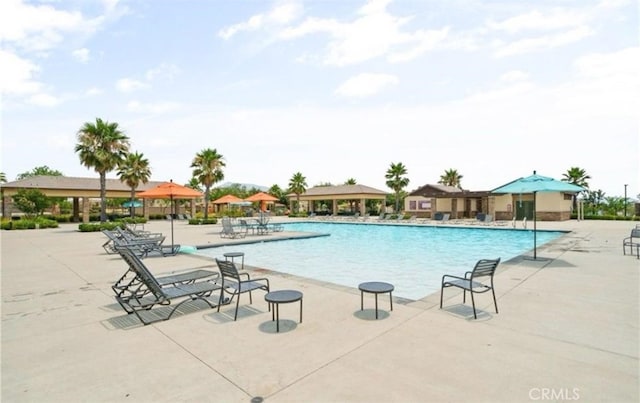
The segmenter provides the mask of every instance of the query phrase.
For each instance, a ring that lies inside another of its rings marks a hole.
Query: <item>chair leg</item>
[[[238,293],[237,298],[236,308],[235,312],[234,321],[238,320],[237,319],[237,315],[239,306],[240,295],[242,294]]]
[[[495,293],[493,288],[492,286],[492,291],[496,313],[498,313],[497,301],[496,298]]]
[[[442,309],[443,303],[443,290],[444,288],[445,287],[441,286],[441,290],[440,303],[440,309]]]
[[[474,298],[473,294],[475,293],[471,292],[470,291],[471,296],[472,304],[474,315],[474,319],[477,319],[477,317],[475,305]]]

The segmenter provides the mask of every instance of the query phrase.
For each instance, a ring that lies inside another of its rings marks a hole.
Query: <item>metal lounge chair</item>
[[[163,286],[159,280],[154,277],[137,255],[129,250],[123,249],[118,252],[135,274],[137,282],[129,287],[126,292],[115,296],[118,302],[128,314],[135,314],[144,325],[169,319],[181,305],[187,302],[199,299],[205,301],[212,309],[216,306],[208,299],[214,291],[222,289],[220,285],[210,280],[181,282]],[[177,300],[181,300],[170,309],[168,314],[162,315],[156,310],[151,310],[156,305],[168,305]]]
[[[470,291],[474,315],[474,318],[477,319],[474,296],[475,293],[483,293],[488,291],[492,291],[496,313],[498,313],[498,309],[494,289],[493,279],[495,271],[500,261],[500,258],[494,260],[484,259],[478,261],[473,270],[465,273],[464,277],[449,275],[443,275],[442,280],[440,306],[442,309],[443,301],[443,294],[444,288],[451,287],[461,288],[463,291],[463,303],[466,302],[466,292]],[[490,284],[483,283],[477,280],[482,277],[490,277]]]
[[[222,289],[218,306],[218,313],[223,302],[223,295],[226,293],[232,296],[225,304],[230,304],[235,296],[237,296],[234,320],[237,320],[240,296],[243,293],[249,292],[250,302],[252,304],[252,297],[251,292],[255,290],[263,290],[269,293],[269,280],[266,278],[259,278],[251,279],[249,273],[244,272],[239,273],[233,261],[227,261],[216,258],[216,262],[220,270],[222,281]]]
[[[247,235],[248,227],[246,226],[234,226],[231,221],[228,217],[222,217],[222,224],[223,228],[220,232],[220,237],[225,238],[229,238],[234,239],[239,238],[243,238]]]
[[[156,277],[157,282],[163,287],[168,286],[174,286],[180,284],[192,284],[199,280],[207,279],[207,281],[212,281],[216,282],[220,276],[219,272],[201,269],[195,269],[187,272],[159,277]],[[135,271],[129,266],[126,272],[112,285],[112,289],[117,297],[124,299],[136,294],[139,298],[144,290],[140,288],[141,282]],[[121,304],[122,308],[128,311],[127,306]],[[151,292],[146,288],[147,293]]]

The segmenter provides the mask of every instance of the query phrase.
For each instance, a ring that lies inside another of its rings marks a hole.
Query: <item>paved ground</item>
[[[538,250],[543,262],[519,258],[501,264],[495,281],[500,313],[495,315],[490,297],[481,294],[479,319],[474,321],[470,305],[461,305],[461,296],[447,289],[445,309],[438,309],[438,294],[407,304],[397,300],[391,313],[385,298],[381,298],[382,320],[373,320],[373,309],[360,310],[360,296],[357,290],[249,267],[254,276],[268,276],[273,289],[296,288],[304,293],[304,323],[297,324],[298,304],[281,305],[281,333],[277,334],[263,298],[257,293],[251,306],[244,297],[237,322],[233,322],[232,306],[224,306],[220,313],[197,304],[170,320],[143,327],[116,304],[110,286],[126,269],[121,259],[105,253],[100,245],[107,239],[102,233],[78,233],[74,223],[50,230],[1,232],[2,314],[2,402],[220,401],[321,402],[395,401],[400,402],[524,402],[531,401],[640,402],[639,371],[639,282],[640,260],[622,253],[621,242],[635,222],[570,222],[538,224],[540,228],[565,229],[573,232]],[[210,259],[184,254],[143,260],[158,275],[199,267],[213,267]],[[219,244],[219,226],[192,226],[176,221],[174,238],[184,245]],[[168,222],[153,222],[146,229],[168,233]],[[373,306],[371,297],[364,304]]]

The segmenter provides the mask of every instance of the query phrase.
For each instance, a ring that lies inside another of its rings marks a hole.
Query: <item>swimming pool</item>
[[[378,225],[374,224],[324,223],[301,222],[284,224],[286,231],[295,231],[331,234],[329,236],[200,249],[196,253],[200,255],[222,258],[224,252],[244,251],[247,264],[272,270],[357,288],[359,283],[367,281],[383,281],[395,284],[394,296],[415,300],[420,299],[439,290],[442,274],[462,274],[472,268],[478,259],[501,257],[503,262],[531,250],[533,246],[533,232],[529,230],[495,229],[460,227]],[[536,245],[540,246],[562,236],[564,232],[538,230]]]

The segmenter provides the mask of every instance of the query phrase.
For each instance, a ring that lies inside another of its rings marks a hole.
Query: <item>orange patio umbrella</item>
[[[137,193],[137,197],[143,198],[160,199],[165,199],[169,198],[171,200],[170,204],[171,210],[171,236],[172,250],[174,246],[174,241],[173,220],[174,206],[173,199],[190,199],[203,197],[203,193],[194,189],[173,183],[171,179],[170,182],[165,182],[153,188]]]
[[[231,204],[239,204],[245,202],[244,200],[236,196],[231,194],[227,194],[217,199],[212,202],[214,204],[227,204],[227,208]]]
[[[274,202],[280,200],[277,198],[267,193],[263,192],[259,192],[255,194],[246,198],[245,200],[247,201],[254,202],[260,202],[260,209],[261,211],[265,211],[265,204],[268,202]]]

